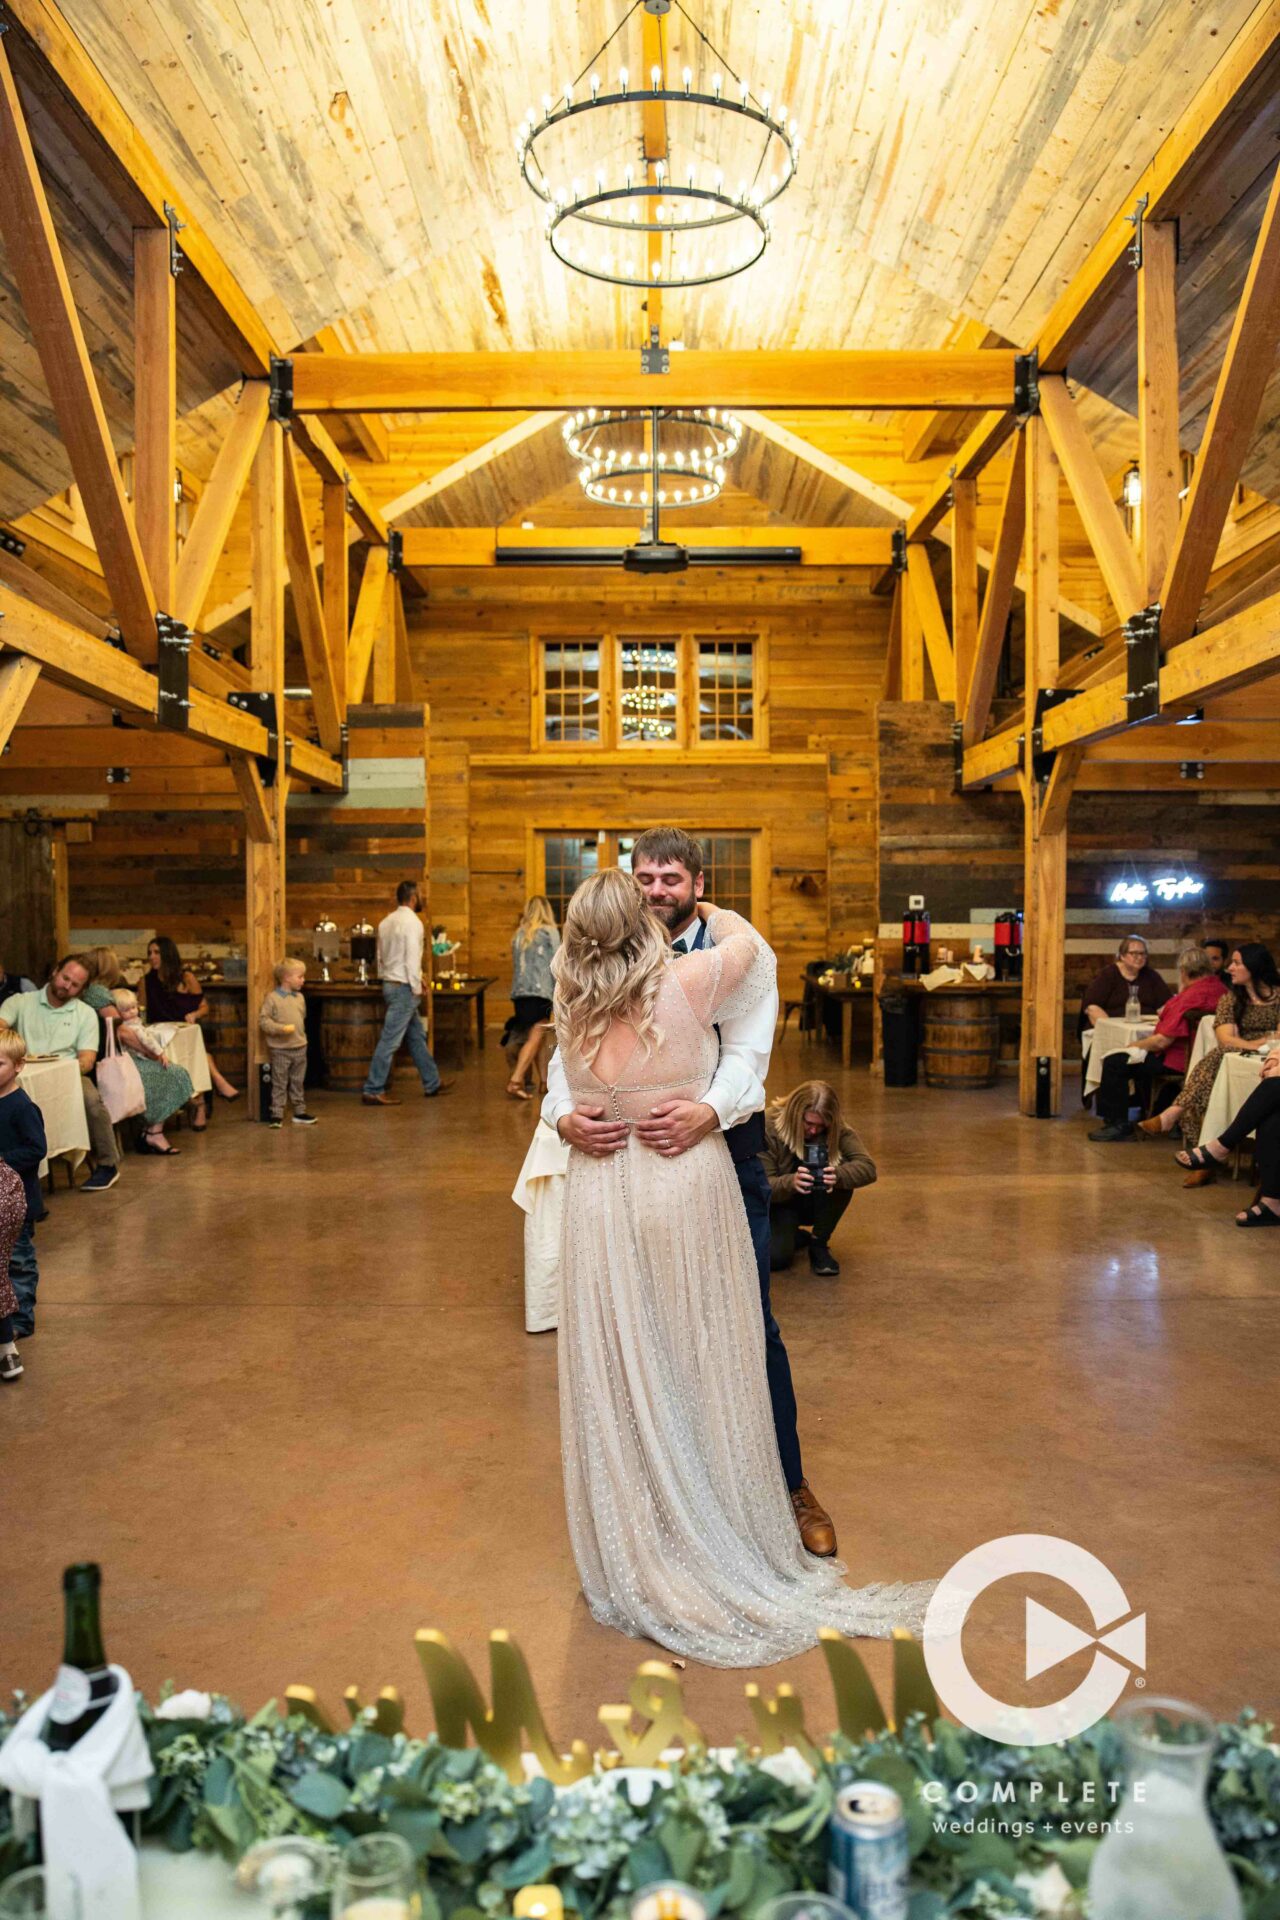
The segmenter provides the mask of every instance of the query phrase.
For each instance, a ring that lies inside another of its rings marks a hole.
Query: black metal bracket
[[[1045,781],[1051,773],[1056,756],[1056,750],[1045,750],[1043,742],[1043,717],[1047,711],[1075,697],[1083,690],[1062,688],[1054,689],[1041,688],[1037,692],[1032,731],[1032,765],[1034,778],[1038,781]]]
[[[670,368],[670,357],[668,348],[661,346],[659,328],[655,325],[650,327],[649,343],[640,350],[640,369],[642,374],[662,375],[668,373]]]
[[[187,731],[191,704],[189,696],[189,659],[192,640],[190,629],[183,623],[165,612],[156,612],[158,644],[158,684],[157,721],[161,726],[180,731]]]
[[[0,549],[15,558],[21,559],[26,551],[26,542],[11,532],[5,529],[0,529]]]
[[[341,722],[340,727],[340,761],[342,772],[341,792],[344,798],[349,794],[349,728],[347,722]]]
[[[957,473],[956,463],[953,462],[947,471],[949,483],[946,499],[946,506],[949,511],[955,507],[955,484]]]
[[[162,203],[169,234],[169,269],[172,277],[176,278],[182,272],[185,262],[178,240],[178,236],[188,224],[179,218],[176,208],[166,201]]]
[[[954,786],[957,793],[963,789],[963,770],[964,756],[963,721],[957,718],[953,723],[951,731],[952,739]]]
[[[207,640],[201,640],[201,650],[204,655],[216,661],[222,660],[224,656],[223,650]]]
[[[1038,353],[1034,351],[1016,356],[1014,363],[1013,409],[1017,418],[1022,421],[1039,414],[1040,405]]]
[[[895,574],[904,574],[907,569],[907,532],[905,524],[893,528],[891,536],[891,566]]]
[[[113,623],[104,637],[104,643],[116,650],[122,652],[127,651],[122,633],[119,627]]]
[[[1202,761],[1188,760],[1180,763],[1180,776],[1183,780],[1198,781],[1203,781],[1206,767]]]
[[[110,785],[119,785],[128,784],[131,779],[131,769],[124,766],[113,766],[106,769],[106,783]]]
[[[292,359],[272,354],[270,363],[269,408],[270,416],[286,429],[291,428],[293,417],[294,395],[293,364]]]
[[[1149,195],[1145,193],[1136,201],[1133,212],[1123,216],[1124,220],[1134,228],[1134,236],[1127,253],[1128,264],[1135,271],[1142,269],[1144,254],[1143,238],[1146,210],[1149,204]]]
[[[1159,680],[1161,649],[1160,642],[1161,609],[1159,603],[1153,603],[1130,617],[1124,624],[1127,670],[1127,690],[1123,697],[1127,707],[1127,725],[1157,717],[1161,710]]]
[[[388,532],[387,555],[387,569],[390,574],[397,575],[403,570],[403,530],[394,527]]]
[[[257,719],[266,729],[268,737],[267,753],[255,756],[263,787],[270,788],[276,783],[278,740],[275,724],[276,712],[274,695],[268,690],[238,690],[227,693],[227,703]],[[290,743],[286,736],[286,771],[289,764]]]

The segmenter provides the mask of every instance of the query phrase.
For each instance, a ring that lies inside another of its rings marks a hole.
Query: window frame
[[[691,627],[645,618],[611,625],[575,625],[562,631],[530,633],[530,750],[548,756],[613,754],[691,755],[712,757],[760,754],[769,752],[768,631],[762,626],[750,630],[738,625],[720,630],[710,621]],[[677,666],[676,732],[670,741],[622,738],[622,646],[644,642],[675,641]],[[752,651],[752,739],[748,741],[704,739],[699,734],[699,690],[698,669],[700,644],[729,640],[750,643]],[[595,642],[600,647],[600,739],[589,741],[549,740],[546,736],[546,648]]]

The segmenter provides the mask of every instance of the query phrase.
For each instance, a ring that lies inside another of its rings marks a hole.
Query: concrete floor
[[[58,1188],[40,1235],[41,1308],[22,1383],[0,1390],[0,1435],[7,1499],[0,1626],[0,1688],[43,1685],[59,1657],[61,1566],[90,1556],[104,1563],[107,1646],[149,1691],[165,1680],[226,1691],[248,1709],[300,1680],[337,1705],[344,1685],[401,1687],[414,1731],[431,1724],[411,1635],[427,1624],[447,1631],[487,1685],[486,1631],[508,1626],[526,1651],[554,1737],[597,1740],[594,1713],[655,1650],[597,1627],[579,1597],[560,1498],[555,1339],[522,1332],[521,1219],[508,1198],[534,1113],[503,1099],[503,1059],[494,1047],[471,1061],[449,1098],[381,1112],[320,1095],[320,1127],[271,1135],[229,1109],[171,1165],[131,1157],[115,1191],[92,1199]],[[1182,1192],[1165,1146],[1090,1146],[1072,1085],[1068,1116],[1053,1124],[1019,1119],[1011,1084],[973,1095],[885,1089],[791,1037],[774,1063],[774,1091],[817,1073],[835,1079],[882,1172],[878,1186],[856,1198],[836,1245],[845,1271],[834,1284],[798,1271],[774,1283],[799,1393],[808,1475],[835,1517],[854,1581],[940,1574],[971,1547],[1010,1531],[1056,1532],[1096,1552],[1149,1617],[1148,1684],[1218,1709],[1277,1706],[1275,1357],[1280,1310],[1276,1245],[1230,1224],[1242,1187]],[[966,1643],[976,1675],[1005,1698],[1052,1699],[1084,1675],[1087,1653],[1020,1691],[1022,1586],[1007,1581],[975,1609]],[[689,1670],[688,1708],[712,1738],[747,1730],[743,1673]],[[802,1691],[813,1732],[832,1725],[830,1685],[818,1653],[768,1671]],[[1082,1605],[1046,1582],[1041,1597],[1074,1619]],[[888,1675],[888,1648],[862,1644],[874,1678]]]

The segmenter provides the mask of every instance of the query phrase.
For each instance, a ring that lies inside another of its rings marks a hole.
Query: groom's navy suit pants
[[[725,1137],[733,1159],[750,1229],[757,1265],[765,1332],[767,1377],[780,1456],[788,1489],[794,1491],[801,1483],[803,1472],[797,1428],[797,1409],[788,1354],[772,1310],[770,1287],[770,1186],[758,1153],[763,1145],[763,1118],[756,1114],[741,1126],[727,1130]]]

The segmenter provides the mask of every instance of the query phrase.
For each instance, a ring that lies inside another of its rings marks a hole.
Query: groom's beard
[[[685,927],[693,918],[696,908],[696,894],[691,886],[688,893],[682,900],[661,902],[650,899],[649,904],[652,910],[673,936]]]

